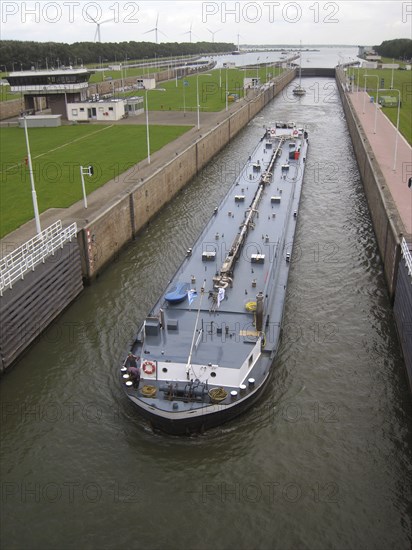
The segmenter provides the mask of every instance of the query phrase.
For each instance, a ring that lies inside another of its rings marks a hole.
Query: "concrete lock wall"
[[[25,273],[24,278],[15,282],[12,289],[5,289],[0,299],[0,314],[2,321],[0,327],[0,375],[13,364],[13,363],[65,308],[71,304],[83,289],[79,247],[77,240],[67,243],[53,255],[48,257],[44,263],[40,264],[32,271]]]
[[[0,102],[0,120],[4,120],[18,116],[26,109],[25,102],[23,96],[18,99],[5,101]],[[33,106],[36,110],[45,109],[47,108],[46,98],[36,97]]]
[[[344,76],[337,71],[337,86],[342,102],[348,127],[357,161],[365,192],[380,254],[383,264],[385,277],[391,299],[394,299],[396,288],[397,272],[400,256],[400,235],[405,233],[405,229],[379,166],[375,159],[374,154],[364,133],[356,114],[352,109],[348,99],[345,94],[342,83]]]
[[[296,71],[291,71],[282,78],[275,91],[274,86],[262,92],[206,134],[201,136],[195,143],[173,158],[146,180],[142,182],[137,179],[138,170],[134,170],[136,183],[135,187],[124,197],[120,199],[79,232],[79,243],[81,243],[83,276],[87,281],[92,281],[107,264],[117,257],[121,249],[141,231],[158,212],[164,206],[252,119],[271,99],[293,80]]]
[[[410,388],[412,392],[412,293],[411,289],[412,283],[412,274],[410,274],[404,258],[401,258],[398,271],[398,276],[394,307],[395,319],[400,342],[402,347]]]

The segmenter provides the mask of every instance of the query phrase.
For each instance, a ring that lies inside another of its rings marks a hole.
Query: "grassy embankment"
[[[125,171],[136,163],[147,157],[146,129],[145,125],[113,125],[85,126],[77,125],[54,128],[41,128],[29,129],[29,134],[35,184],[40,212],[53,208],[68,207],[82,198],[80,174],[80,165],[84,166],[93,165],[95,170],[94,177],[85,176],[85,182],[88,194]],[[0,154],[1,158],[0,171],[0,238],[34,217],[29,172],[25,162],[27,157],[24,130],[19,128],[1,128],[0,133]],[[150,133],[151,152],[156,151],[188,130],[189,126],[150,126]]]

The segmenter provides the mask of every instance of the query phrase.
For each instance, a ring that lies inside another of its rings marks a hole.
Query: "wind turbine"
[[[101,43],[101,35],[100,26],[105,23],[109,22],[114,21],[114,18],[113,18],[99,22],[94,19],[90,14],[88,14],[89,18],[97,25],[94,38],[94,42],[96,42],[96,38],[97,38],[97,42]]]
[[[207,29],[209,33],[210,32],[212,36],[212,43],[214,43],[214,35],[222,29],[219,29],[215,31],[213,31],[209,29]]]
[[[142,34],[146,34],[154,31],[155,33],[155,39],[156,45],[158,42],[158,33],[160,33],[166,36],[163,32],[159,30],[158,26],[159,16],[159,12],[157,15],[156,23],[155,27],[149,30]]]
[[[192,26],[193,22],[191,22],[189,31],[182,33],[183,34],[189,34],[189,40],[191,44],[192,41],[192,34],[195,34],[193,33],[192,32]]]

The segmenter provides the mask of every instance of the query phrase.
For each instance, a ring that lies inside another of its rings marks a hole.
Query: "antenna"
[[[158,27],[159,16],[159,12],[157,15],[156,23],[155,27],[149,30],[142,34],[147,34],[151,32],[155,32],[155,42],[157,45],[158,41],[158,33],[162,34],[165,36],[167,35],[161,31],[160,30]]]

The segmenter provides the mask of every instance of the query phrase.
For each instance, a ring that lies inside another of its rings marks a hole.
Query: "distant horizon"
[[[412,21],[412,3],[400,0],[358,0],[302,2],[233,1],[222,2],[197,0],[168,2],[156,0],[123,0],[83,2],[58,2],[43,0],[20,2],[3,0],[0,4],[0,15],[2,26],[2,40],[11,40],[59,43],[63,37],[63,43],[90,42],[112,43],[122,41],[181,43],[186,42],[217,42],[250,44],[254,46],[272,44],[275,38],[278,45],[288,45],[292,36],[294,44],[299,41],[306,45],[310,45],[315,36],[318,45],[351,46],[356,36],[356,42],[376,46],[383,35],[385,40],[392,40],[399,37],[409,38]],[[351,37],[351,44],[344,43]],[[258,37],[260,44],[255,44]]]
[[[240,43],[238,47],[276,47],[280,48],[291,47],[301,48],[308,47],[368,47],[377,46],[389,39],[383,39],[380,43],[372,44],[363,44],[327,43],[304,43],[300,44],[299,42],[283,43],[258,43],[254,44],[248,43]],[[95,43],[89,40],[70,42],[51,40],[12,39],[0,39],[0,43],[9,41],[26,42],[64,44],[72,45],[78,43]],[[121,41],[102,41],[101,44],[111,44],[116,43],[118,44],[127,42],[146,43],[156,45],[155,43],[147,40],[123,40]],[[177,44],[186,44],[189,42],[181,41],[163,41],[156,44],[158,45],[179,43]],[[192,41],[193,44],[200,43],[213,43],[213,42],[206,40]],[[233,42],[217,41],[214,43],[232,44],[237,48],[237,44]],[[396,40],[397,38],[389,40]]]

